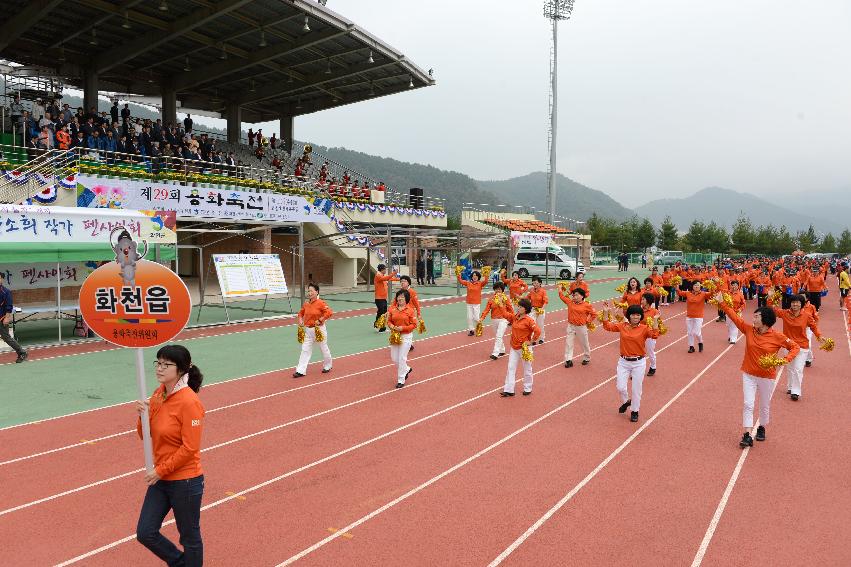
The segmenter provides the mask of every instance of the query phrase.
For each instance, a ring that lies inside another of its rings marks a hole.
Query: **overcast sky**
[[[849,0],[706,0],[576,0],[573,18],[560,25],[558,156],[557,171],[631,206],[667,196],[686,196],[712,184],[767,197],[779,193],[851,189],[851,7]],[[547,159],[549,23],[542,15],[542,0],[439,0],[395,2],[384,0],[328,0],[328,6],[398,48],[423,69],[434,68],[438,85],[295,119],[296,138],[459,171],[480,179],[503,179],[546,169]]]

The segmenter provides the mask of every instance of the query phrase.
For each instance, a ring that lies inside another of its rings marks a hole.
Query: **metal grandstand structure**
[[[0,57],[24,65],[26,73],[52,77],[66,85],[81,88],[164,98],[164,112],[173,96],[184,106],[229,115],[237,108],[244,122],[259,122],[296,116],[436,84],[434,79],[396,49],[321,3],[309,0],[6,0],[0,15]]]

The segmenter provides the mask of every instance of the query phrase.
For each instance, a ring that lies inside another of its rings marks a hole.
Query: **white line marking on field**
[[[581,481],[510,545],[487,566],[495,567],[503,561],[521,545],[569,501],[615,458],[636,438],[648,427],[695,383],[719,360],[731,349],[733,345],[729,345],[670,400],[643,424]]]
[[[511,433],[471,456],[398,497],[379,508],[341,529],[344,532],[348,532],[428,487],[445,477],[507,442],[523,432],[573,404],[577,401],[594,392],[615,379],[615,374],[582,393]],[[284,567],[289,565],[322,547],[337,538],[341,534],[335,533],[294,555],[275,567]],[[686,338],[686,334],[658,350],[661,352]],[[548,367],[545,371],[554,367]]]
[[[746,447],[742,451],[729,481],[726,486],[719,503],[715,511],[702,541],[697,551],[692,563],[692,567],[699,567],[701,564],[710,544],[742,469],[745,461],[750,452],[751,447]],[[777,372],[771,394],[773,395],[783,370],[781,368]],[[752,435],[760,424],[758,419],[751,431]]]

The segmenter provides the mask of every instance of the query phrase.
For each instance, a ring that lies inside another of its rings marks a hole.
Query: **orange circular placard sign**
[[[155,262],[137,259],[134,272],[129,273],[114,261],[100,267],[90,274],[82,285],[80,293],[80,310],[87,325],[97,334],[108,342],[125,347],[153,347],[169,341],[183,330],[189,319],[191,308],[191,299],[186,285],[174,272]]]

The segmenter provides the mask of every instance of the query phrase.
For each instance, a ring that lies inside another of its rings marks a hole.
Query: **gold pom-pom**
[[[678,275],[673,277],[672,276],[671,283],[673,286],[678,286],[682,285],[683,281],[682,277]]]
[[[606,321],[607,319],[605,312],[602,312],[602,311],[597,314],[597,320],[601,322]]]
[[[563,292],[568,290],[570,285],[569,282],[565,281],[560,281],[556,284],[562,289]]]
[[[503,299],[502,294],[498,293],[496,293],[493,298],[493,303],[495,306],[500,307],[503,305]]]
[[[655,291],[658,295],[663,296],[667,295],[667,291],[662,287],[660,286],[655,288]]]
[[[652,316],[648,315],[645,319],[645,324],[648,326],[652,326],[653,318]]]
[[[536,314],[541,315],[544,313],[544,309],[541,307],[535,307],[534,310]]]
[[[402,345],[402,340],[401,333],[396,330],[391,330],[389,338],[389,343],[392,345]]]
[[[621,294],[625,293],[627,288],[627,284],[625,283],[615,288],[615,290],[616,292]]]
[[[475,336],[480,337],[483,335],[483,325],[482,321],[479,321],[476,326],[474,332]]]
[[[771,303],[775,305],[777,305],[781,304],[782,300],[782,294],[780,290],[779,289],[775,289],[771,296]]]
[[[320,343],[324,341],[325,339],[324,335],[321,329],[321,324],[317,323],[314,328],[315,332],[315,341]]]
[[[378,329],[385,328],[386,326],[387,315],[384,313],[378,318],[374,324],[374,328]]]
[[[620,313],[616,313],[614,316],[615,320],[618,322],[622,322],[624,319],[624,315]]]
[[[663,321],[660,318],[658,325],[658,330],[660,335],[664,335],[668,332],[668,328],[664,325]]]
[[[613,302],[614,306],[623,309],[627,309],[629,306],[630,305],[626,302]]]
[[[418,332],[419,334],[423,334],[427,332],[426,326],[424,320],[420,319],[419,321],[418,328]]]
[[[834,339],[830,338],[821,338],[821,344],[819,347],[819,349],[829,352],[833,351],[835,347],[835,343]]]
[[[732,296],[730,293],[724,292],[722,295],[724,304],[728,306],[728,307],[732,309],[733,307],[733,301]]]
[[[589,321],[586,325],[587,329],[592,332],[596,330],[597,326],[594,322],[593,320],[591,321]]]
[[[704,280],[701,284],[703,288],[707,291],[711,293],[715,291],[717,286],[715,282],[710,279],[706,279],[708,280]]]
[[[789,363],[784,357],[780,357],[775,353],[771,354],[767,354],[760,357],[758,363],[760,367],[767,370],[771,370]]]
[[[298,325],[297,330],[297,340],[299,344],[303,344],[305,339],[305,327],[302,325]]]
[[[456,265],[455,268],[455,272],[457,276],[459,276],[463,273],[464,269],[464,267],[460,265]]]
[[[514,305],[518,305],[519,303],[520,297],[515,297],[511,299],[511,300]]]
[[[532,362],[534,357],[532,350],[527,342],[523,342],[521,349],[522,349],[521,354],[523,360],[525,361]]]
[[[486,281],[489,280],[492,272],[492,266],[488,265],[484,265],[481,271],[482,275],[482,279]]]

